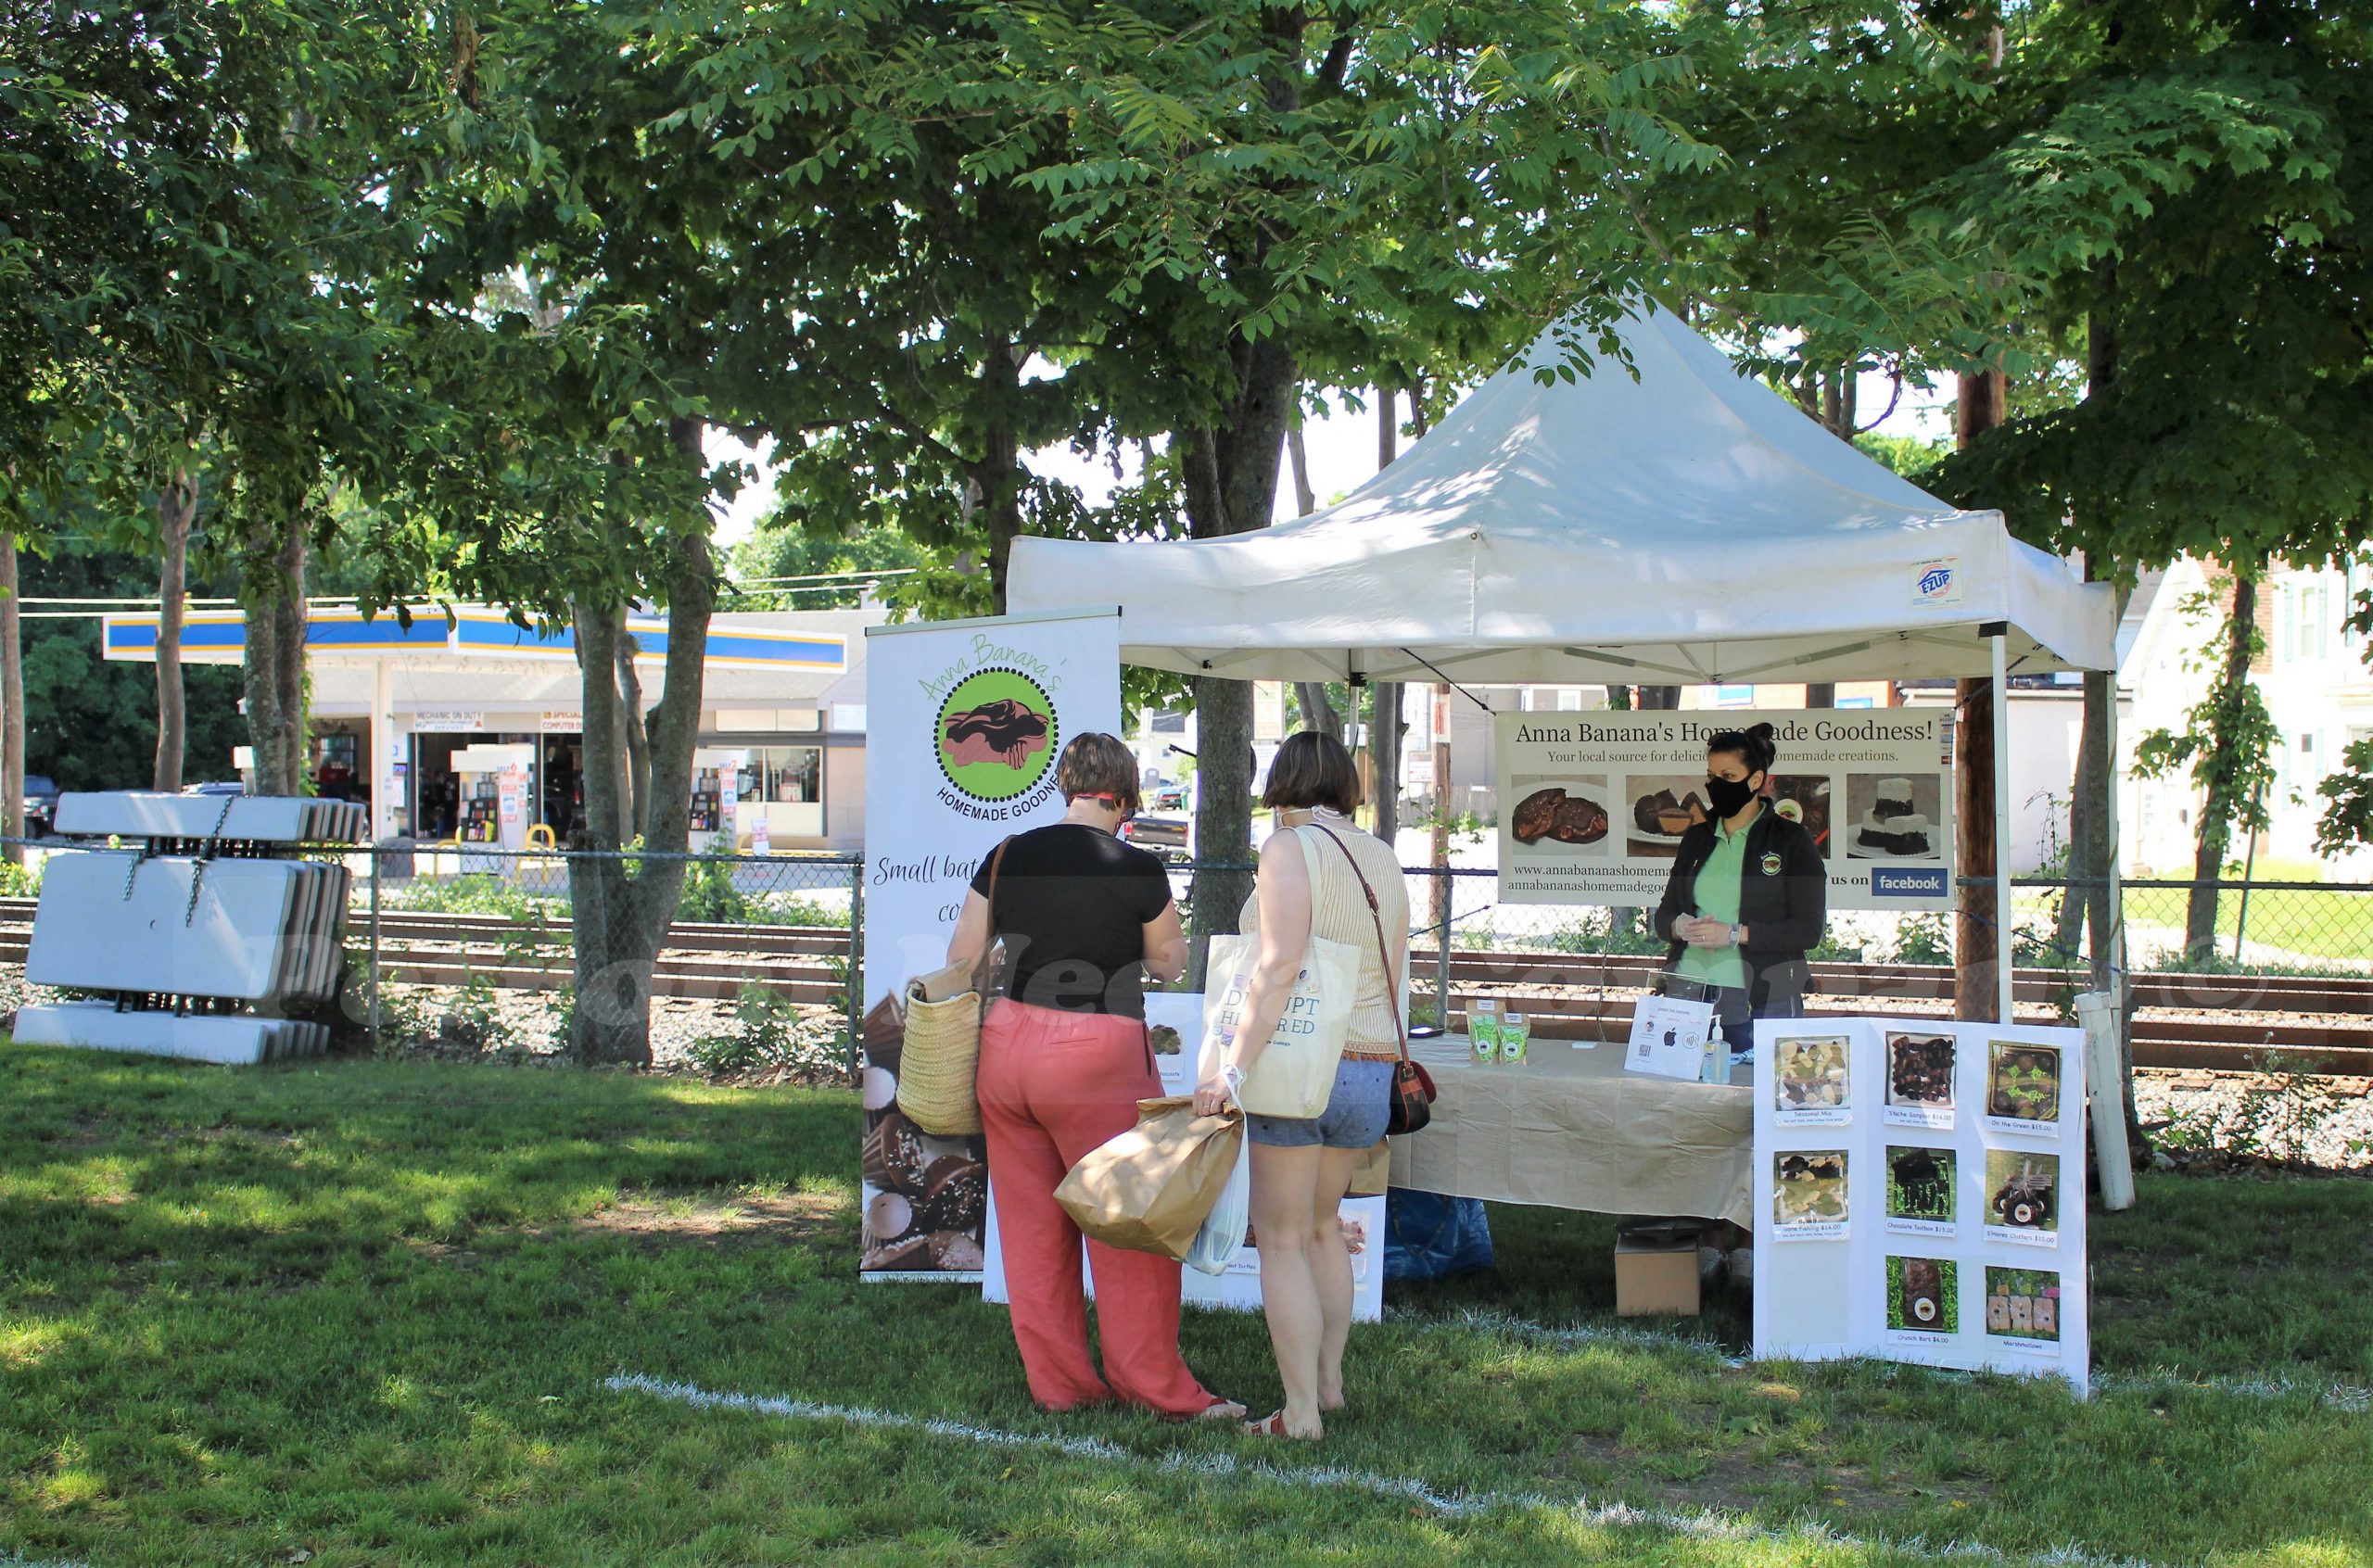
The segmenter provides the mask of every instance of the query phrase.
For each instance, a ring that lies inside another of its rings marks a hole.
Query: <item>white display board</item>
[[[2064,1375],[2081,1393],[2088,1386],[2084,1046],[2081,1030],[1910,1019],[1820,1018],[1760,1024],[1756,1066],[1756,1275],[1754,1346],[1757,1358],[1827,1359],[1858,1355],[1950,1368]]]
[[[1945,760],[1944,709],[1761,710],[1734,709],[1506,713],[1496,715],[1499,792],[1499,898],[1507,903],[1654,907],[1661,896],[1685,828],[1706,811],[1707,740],[1719,732],[1772,723],[1778,753],[1765,791],[1776,808],[1800,821],[1821,849],[1829,872],[1828,903],[1833,909],[1944,910],[1952,906],[1952,786]]]
[[[940,968],[976,867],[998,842],[1013,833],[1059,821],[1066,809],[1058,787],[1057,760],[1072,738],[1095,730],[1118,736],[1122,727],[1117,613],[868,627],[869,707],[882,717],[868,731],[864,891],[864,994],[869,1011],[913,978]],[[867,1145],[862,1278],[971,1281],[979,1277],[983,1149],[980,1137],[938,1139],[922,1134],[895,1109],[897,1057],[869,1050],[863,1077]]]
[[[1379,1195],[1347,1197],[1339,1208],[1344,1223],[1356,1228],[1361,1248],[1352,1255],[1354,1321],[1374,1321],[1381,1320],[1386,1197]],[[1181,1051],[1157,1057],[1165,1094],[1185,1094],[1194,1090],[1195,1046],[1202,1032],[1204,997],[1199,993],[1155,993],[1146,997],[1148,1025],[1174,1028],[1184,1043]],[[1261,1304],[1258,1249],[1249,1245],[1238,1249],[1223,1272],[1213,1276],[1193,1269],[1183,1270],[1182,1299],[1188,1304],[1238,1309],[1257,1309]],[[988,1225],[983,1292],[985,1300],[1000,1303],[1009,1301],[992,1200]],[[1094,1296],[1092,1270],[1084,1270],[1086,1293]]]

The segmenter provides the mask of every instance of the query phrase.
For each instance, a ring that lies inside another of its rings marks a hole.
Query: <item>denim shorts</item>
[[[1390,1088],[1396,1061],[1346,1057],[1339,1065],[1328,1104],[1317,1119],[1297,1119],[1248,1114],[1248,1135],[1253,1143],[1284,1147],[1318,1146],[1343,1149],[1367,1149],[1384,1139],[1390,1111]]]

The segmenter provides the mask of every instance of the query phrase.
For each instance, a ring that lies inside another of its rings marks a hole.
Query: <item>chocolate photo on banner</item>
[[[859,1031],[864,1059],[859,1086],[865,1123],[860,1176],[860,1272],[901,1272],[980,1270],[986,1259],[982,1236],[987,1196],[984,1143],[981,1137],[937,1137],[923,1133],[896,1106],[897,1074],[905,1040],[904,1017],[894,997],[885,997],[868,1013]]]
[[[1775,813],[1805,828],[1825,859],[1834,856],[1832,823],[1832,780],[1825,776],[1777,774],[1771,778],[1768,794]]]
[[[1986,1114],[1999,1121],[2027,1124],[2012,1131],[2055,1132],[2061,1114],[2062,1072],[2062,1051],[2058,1045],[1996,1040],[1988,1044]]]
[[[1846,775],[1846,807],[1841,832],[1847,858],[1882,861],[1933,860],[1944,854],[1941,811],[1942,783],[1938,773],[1902,775],[1855,772]]]
[[[1986,1269],[1986,1325],[1988,1334],[2037,1347],[2056,1347],[2060,1338],[2061,1275],[2052,1271],[1990,1266]]]
[[[1957,1041],[1953,1034],[1899,1031],[1885,1035],[1884,1122],[1889,1125],[1948,1130],[1955,1124]]]
[[[1597,856],[1612,853],[1610,803],[1613,798],[1606,775],[1516,776],[1511,781],[1516,803],[1510,815],[1510,833],[1517,844],[1552,854],[1566,855],[1586,852]]]
[[[1943,1334],[1959,1333],[1958,1263],[1952,1259],[1887,1256],[1884,1268],[1886,1327],[1890,1332]]]
[[[1628,854],[1636,857],[1673,858],[1677,855],[1681,839],[1692,825],[1708,820],[1710,814],[1705,796],[1707,774],[1701,771],[1688,775],[1632,775],[1622,780],[1623,812],[1626,823]]]

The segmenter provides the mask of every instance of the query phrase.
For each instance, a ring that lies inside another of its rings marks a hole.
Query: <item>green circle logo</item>
[[[955,686],[939,709],[937,754],[943,774],[956,789],[978,802],[1006,802],[1026,793],[1046,776],[1056,755],[1057,724],[1053,702],[1034,679],[1009,667],[983,668]]]

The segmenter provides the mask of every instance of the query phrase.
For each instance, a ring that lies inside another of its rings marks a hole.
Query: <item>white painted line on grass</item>
[[[1466,1309],[1445,1317],[1405,1310],[1388,1311],[1388,1321],[1407,1323],[1428,1333],[1454,1332],[1494,1335],[1562,1349],[1601,1346],[1686,1352],[1734,1370],[1753,1365],[1752,1359],[1733,1355],[1717,1342],[1656,1330],[1619,1325],[1588,1324],[1552,1326],[1491,1309]],[[2092,1380],[2094,1395],[2149,1395],[2168,1392],[2202,1393],[2255,1399],[2306,1398],[2342,1413],[2360,1414],[2373,1411],[2373,1388],[2343,1383],[2326,1384],[2289,1377],[2239,1378],[2166,1371],[2149,1374],[2097,1372]],[[1973,1373],[1905,1363],[1875,1363],[1890,1375],[1903,1374],[1967,1381]]]
[[[1071,1457],[1147,1465],[1165,1473],[1199,1477],[1267,1480],[1287,1487],[1358,1491],[1419,1505],[1442,1517],[1466,1518],[1499,1511],[1555,1511],[1596,1527],[1646,1531],[1697,1539],[1782,1545],[1817,1542],[1856,1551],[1890,1551],[1935,1560],[2046,1568],[2156,1568],[2146,1560],[2106,1556],[2070,1544],[2037,1552],[2014,1553],[1979,1542],[1955,1541],[1932,1546],[1923,1538],[1858,1537],[1810,1521],[1788,1529],[1758,1526],[1737,1515],[1713,1511],[1683,1513],[1535,1493],[1444,1493],[1416,1479],[1330,1466],[1282,1466],[1267,1461],[1245,1461],[1225,1453],[1143,1455],[1102,1439],[1022,1433],[882,1410],[779,1397],[714,1392],[683,1383],[622,1373],[604,1381],[613,1392],[646,1394],[704,1409],[723,1409],[958,1438],[1004,1448],[1040,1448]]]

